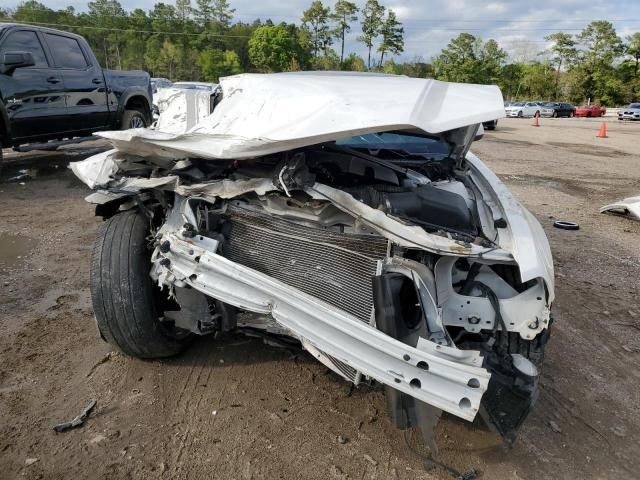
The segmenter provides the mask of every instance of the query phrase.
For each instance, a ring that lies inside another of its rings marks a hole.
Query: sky
[[[379,0],[381,4],[394,10],[405,27],[405,51],[400,59],[407,61],[419,56],[428,61],[445,47],[450,39],[465,31],[485,39],[494,38],[508,51],[512,59],[532,60],[532,56],[546,48],[545,35],[557,31],[577,34],[590,21],[603,19],[611,21],[621,37],[640,31],[640,0]],[[302,11],[310,5],[311,0],[229,0],[232,7],[236,9],[234,20],[250,22],[257,18],[299,23]],[[79,11],[86,10],[87,2],[82,0],[39,0],[50,8],[57,9],[72,5]],[[366,50],[356,40],[360,24],[354,24],[345,47],[346,52],[354,51],[362,55]],[[129,11],[137,8],[150,9],[156,0],[120,0],[124,9]],[[15,6],[19,1],[5,0],[7,6]],[[363,6],[365,0],[355,0],[357,6]],[[332,5],[335,0],[324,0],[325,5]],[[163,0],[168,4],[176,0]]]

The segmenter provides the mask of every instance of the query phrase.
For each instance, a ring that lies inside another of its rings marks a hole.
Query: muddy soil
[[[83,198],[88,192],[65,167],[44,169],[58,157],[13,156],[2,180],[24,168],[40,171],[0,185],[0,478],[188,478],[193,479],[352,478],[449,479],[452,473],[424,462],[425,449],[417,435],[398,431],[386,419],[383,393],[373,387],[353,389],[302,351],[278,348],[238,335],[200,339],[185,355],[166,361],[142,361],[115,354],[96,335],[88,286],[89,256],[98,221]],[[530,127],[531,120],[501,120],[497,131],[489,133],[473,147],[539,219],[550,237],[556,265],[555,322],[541,381],[540,398],[514,447],[507,450],[496,436],[482,427],[445,415],[436,430],[441,462],[459,471],[474,468],[486,479],[613,479],[640,478],[640,222],[598,213],[599,206],[640,193],[640,125],[609,123],[609,139],[595,139],[600,122],[574,119],[542,119],[540,128]],[[57,435],[51,426],[75,417],[94,398],[98,405],[82,428]],[[552,228],[553,219],[579,222],[580,231],[566,231]]]

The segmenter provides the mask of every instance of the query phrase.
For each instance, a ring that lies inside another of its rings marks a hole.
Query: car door
[[[63,120],[66,114],[66,106],[64,98],[64,86],[62,78],[50,64],[51,60],[47,56],[36,31],[26,28],[19,28],[11,31],[4,37],[0,46],[0,57],[9,52],[28,52],[32,54],[35,64],[30,67],[20,67],[9,73],[0,74],[0,91],[8,115],[11,135],[15,139],[27,141],[30,137],[47,136],[54,134],[63,129]]]
[[[570,112],[568,104],[562,103],[558,105],[560,106],[559,107],[558,116],[569,116]]]
[[[44,32],[43,36],[53,59],[55,67],[64,80],[67,114],[66,124],[68,129],[75,132],[99,130],[108,126],[109,116],[109,111],[105,81],[101,68],[84,52],[80,43],[76,38],[55,33]]]
[[[524,108],[524,112],[523,112],[525,116],[532,116],[536,113],[538,105],[530,102],[527,102]]]

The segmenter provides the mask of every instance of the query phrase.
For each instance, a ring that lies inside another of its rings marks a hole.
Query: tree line
[[[404,27],[394,11],[375,0],[367,0],[360,8],[353,2],[338,0],[332,5],[315,0],[301,14],[299,22],[291,23],[257,19],[252,22],[233,21],[235,11],[227,0],[175,0],[175,5],[159,2],[150,10],[137,9],[127,12],[117,0],[96,0],[88,3],[87,11],[78,12],[72,7],[54,10],[35,0],[27,0],[13,10],[0,8],[0,21],[13,21],[48,26],[81,34],[88,40],[101,64],[107,68],[147,70],[153,76],[169,78],[173,80],[200,80],[216,82],[220,77],[243,72],[270,72],[304,70],[378,71],[424,78],[435,78],[448,81],[499,84],[506,99],[565,100],[580,104],[588,100],[614,106],[640,99],[640,32],[621,40],[609,21],[593,21],[576,36],[558,31],[543,38],[550,47],[544,51],[536,51],[534,43],[523,42],[525,53],[510,56],[496,41],[464,33],[453,38],[443,50],[428,62],[419,56],[399,62],[398,56],[404,52]],[[365,57],[345,50],[345,39],[353,30],[366,53]]]
[[[486,41],[465,32],[451,40],[445,49],[433,59],[433,77],[448,81],[499,84],[506,99],[566,100],[575,103],[592,102],[612,106],[640,100],[640,31],[628,36],[623,42],[610,22],[600,20],[589,23],[577,36],[561,32],[552,33],[544,38],[550,47],[540,53],[534,50],[519,61],[507,62],[508,54],[494,39]]]

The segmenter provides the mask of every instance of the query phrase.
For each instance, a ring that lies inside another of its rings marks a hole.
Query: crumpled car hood
[[[184,133],[147,129],[103,132],[96,134],[110,140],[119,151],[144,156],[161,156],[167,158],[195,157],[213,159],[236,159],[251,158],[368,133],[408,130],[424,133],[436,134],[504,117],[503,99],[498,86],[449,83],[401,76],[343,72],[294,72],[274,74],[244,74],[221,79],[223,97],[212,114]]]

